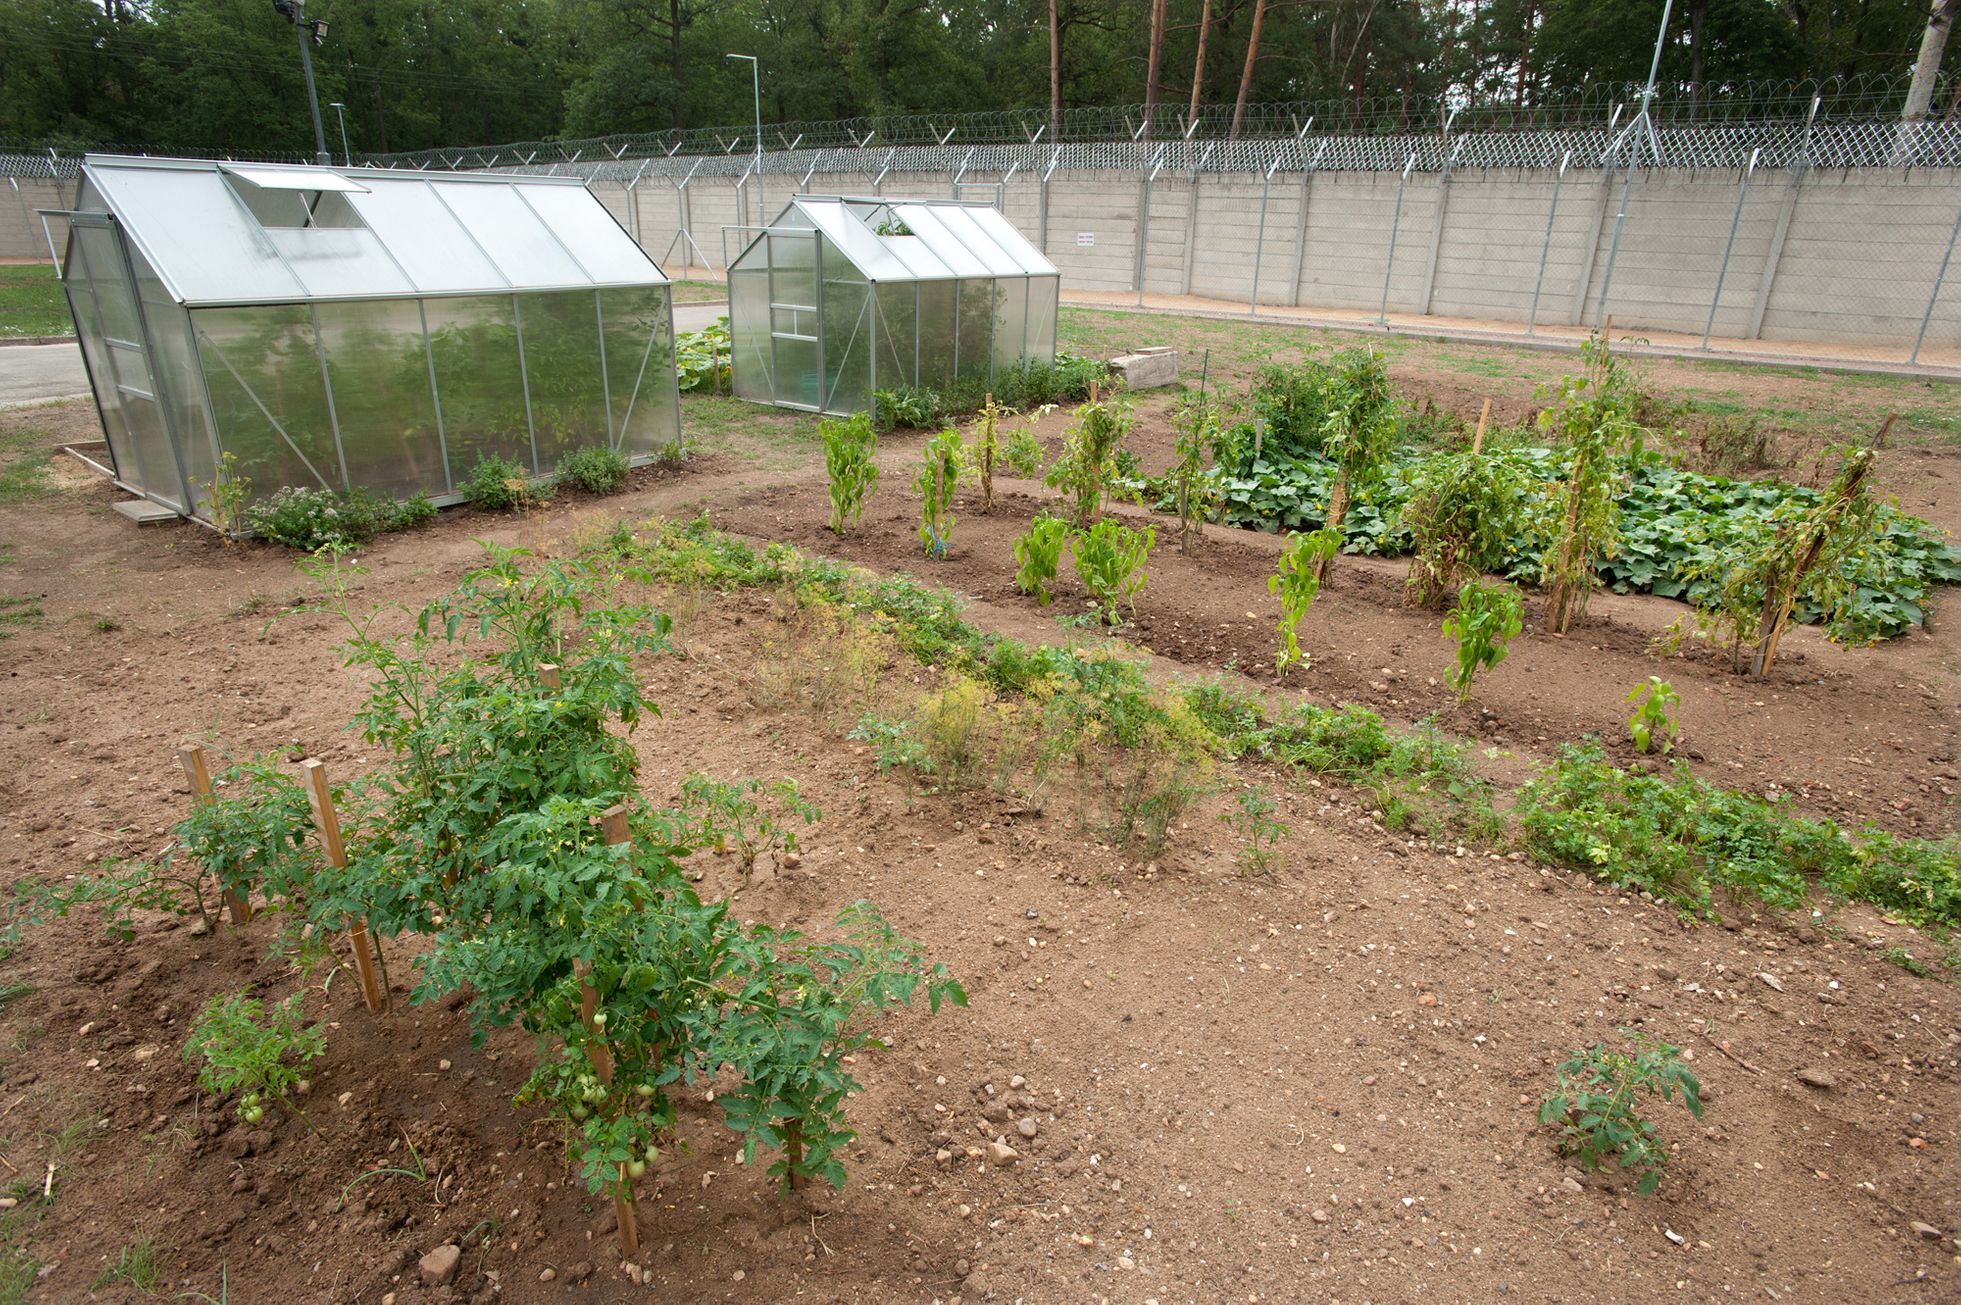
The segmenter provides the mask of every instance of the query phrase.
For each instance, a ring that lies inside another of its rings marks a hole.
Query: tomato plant
[[[752,778],[724,782],[696,772],[682,783],[683,805],[696,822],[691,842],[736,854],[743,879],[750,878],[759,854],[768,851],[779,861],[798,847],[793,819],[800,818],[807,825],[817,822],[822,812],[802,798],[794,779],[768,781]]]
[[[269,1007],[250,997],[236,994],[214,998],[197,1017],[185,1047],[185,1057],[198,1065],[199,1086],[217,1094],[238,1091],[237,1116],[250,1127],[262,1122],[266,1098],[275,1099],[296,1115],[304,1115],[287,1095],[305,1078],[308,1065],[324,1051],[323,1025],[303,1025],[298,993]]]
[[[1222,423],[1218,405],[1202,395],[1182,397],[1174,407],[1173,422],[1176,433],[1173,465],[1168,474],[1180,527],[1180,551],[1190,554],[1192,538],[1200,532],[1201,523],[1212,518],[1221,499],[1216,454]]]
[[[1397,402],[1382,359],[1371,350],[1350,352],[1339,357],[1323,383],[1321,397],[1323,407],[1319,449],[1336,466],[1326,514],[1326,527],[1339,542],[1343,519],[1357,490],[1373,482],[1379,475],[1398,431]],[[1317,580],[1326,580],[1338,549],[1318,558],[1315,570]]]
[[[1541,561],[1542,580],[1549,592],[1545,625],[1549,633],[1563,634],[1583,615],[1594,584],[1597,558],[1613,555],[1616,544],[1619,498],[1626,482],[1625,467],[1639,458],[1644,433],[1634,418],[1639,396],[1632,377],[1613,356],[1606,340],[1596,334],[1583,344],[1584,375],[1564,377],[1557,388],[1555,405],[1540,413],[1539,422],[1569,453],[1569,466],[1565,484],[1558,493],[1559,521]]]
[[[1101,514],[1103,500],[1113,476],[1113,465],[1133,420],[1131,405],[1116,397],[1098,398],[1093,387],[1090,399],[1076,409],[1062,451],[1047,473],[1046,483],[1070,503],[1073,527],[1086,530]]]

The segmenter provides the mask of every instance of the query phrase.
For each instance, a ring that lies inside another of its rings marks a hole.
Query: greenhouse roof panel
[[[1020,277],[1027,271],[1012,254],[1002,248],[993,235],[986,231],[975,218],[973,209],[944,207],[935,210],[935,214],[970,252],[986,264],[991,274],[997,277]]]
[[[953,274],[960,277],[984,277],[993,275],[991,270],[941,218],[939,206],[902,202],[893,204],[893,212],[914,234],[933,255],[946,265]]]
[[[665,284],[667,278],[577,179],[495,174],[447,174],[92,155],[84,161],[85,198],[95,192],[180,302],[193,306]],[[320,196],[319,201],[264,203],[253,189]]]
[[[995,241],[996,245],[1013,258],[1025,274],[1032,276],[1058,276],[1059,272],[1055,265],[1000,212],[991,206],[974,205],[964,208],[964,215]]]
[[[917,279],[922,274],[900,256],[895,246],[895,238],[878,236],[842,202],[834,200],[800,201],[793,202],[792,208],[801,212],[870,280],[882,282]],[[942,267],[925,275],[947,276]]]

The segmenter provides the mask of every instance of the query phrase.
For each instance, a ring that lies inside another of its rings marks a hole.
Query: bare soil
[[[728,861],[698,857],[704,893],[732,892],[742,917],[810,928],[866,897],[968,983],[970,1009],[893,1020],[889,1053],[860,1057],[847,1188],[781,1199],[735,1152],[703,1092],[684,1102],[682,1139],[641,1186],[644,1269],[625,1270],[609,1222],[533,1115],[509,1105],[533,1054],[517,1035],[472,1050],[463,1011],[407,1004],[413,944],[390,947],[395,1010],[370,1018],[347,972],[296,974],[273,946],[276,920],[203,936],[161,915],[123,945],[80,918],[33,930],[6,960],[0,1028],[0,1153],[17,1207],[0,1215],[17,1249],[45,1268],[31,1300],[138,1299],[97,1279],[130,1242],[154,1239],[162,1291],[236,1300],[1169,1301],[1711,1299],[1943,1302],[1961,1295],[1961,1001],[1953,984],[1909,974],[1881,953],[1930,941],[1861,907],[1788,917],[1726,902],[1723,925],[1691,926],[1664,908],[1507,855],[1436,847],[1379,828],[1360,794],[1236,764],[1149,862],[1107,845],[1059,798],[1038,812],[991,790],[912,800],[844,736],[862,709],[903,710],[934,672],[895,661],[859,697],[833,695],[815,648],[765,593],[678,606],[684,655],[651,660],[646,683],[664,712],[636,735],[648,795],[670,799],[687,772],[794,777],[825,812],[800,862],[741,885]],[[207,739],[234,753],[311,752],[345,775],[377,760],[343,727],[362,693],[287,554],[176,525],[139,530],[108,512],[109,488],[57,464],[54,493],[0,508],[0,594],[35,597],[43,613],[0,644],[0,885],[157,853],[190,800],[174,750]],[[1479,738],[1501,779],[1588,731],[1622,752],[1622,693],[1654,669],[1641,648],[1680,608],[1655,599],[1602,596],[1573,638],[1526,637],[1462,710],[1439,685],[1448,654],[1432,616],[1404,609],[1397,566],[1348,557],[1301,630],[1314,665],[1273,684],[1268,537],[1211,531],[1190,559],[1162,536],[1128,639],[1151,651],[1153,670],[1372,706]],[[1788,792],[1817,813],[1931,835],[1955,830],[1958,636],[1948,621],[1876,649],[1845,653],[1800,630],[1789,662],[1762,687],[1700,661],[1671,662],[1693,767],[1731,786]],[[609,500],[566,500],[526,519],[461,512],[371,548],[358,602],[417,605],[448,589],[480,555],[476,538],[564,551],[611,523],[709,507],[718,525],[941,583],[970,596],[970,620],[1024,638],[1097,638],[1055,620],[1081,607],[1072,578],[1046,611],[1013,590],[1007,541],[1040,503],[1038,486],[1009,484],[992,516],[963,494],[951,561],[919,559],[907,492],[917,436],[885,442],[886,482],[862,526],[840,542],[825,533],[821,468],[731,448]],[[1651,1112],[1677,1154],[1659,1195],[1641,1199],[1624,1177],[1570,1170],[1533,1117],[1558,1061],[1624,1025],[1685,1046],[1705,1084],[1706,1117],[1656,1103]],[[188,1022],[212,995],[249,985],[274,998],[304,988],[329,1037],[298,1118],[246,1130],[198,1093],[181,1049]],[[1291,831],[1271,877],[1242,877],[1218,813],[1240,785],[1273,789]],[[466,1248],[453,1282],[425,1287],[417,1260],[447,1242]],[[33,416],[50,438],[84,438],[93,416],[80,404]],[[1923,467],[1889,454],[1889,475],[1952,512]],[[968,1152],[1004,1134],[1023,1158],[996,1170]],[[1137,447],[1159,466],[1162,422],[1148,403]]]

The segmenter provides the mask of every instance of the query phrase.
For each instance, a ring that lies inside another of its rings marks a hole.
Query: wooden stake
[[[639,1245],[634,1191],[622,1165],[615,1191],[615,1202],[622,1247],[629,1258],[638,1255]],[[618,846],[630,841],[626,806],[616,805],[601,813],[601,827],[608,844]],[[613,1081],[613,1063],[609,1052],[596,1038],[588,1044],[589,1057],[593,1059],[595,1071],[609,1087]],[[586,984],[582,989],[582,1016],[591,1032],[591,1016],[597,1004],[597,992]]]
[[[558,691],[561,687],[560,665],[552,663],[539,663],[538,668],[539,680],[547,690]]]
[[[1487,430],[1491,407],[1491,400],[1487,397],[1483,403],[1475,434],[1471,451],[1475,456],[1481,452],[1481,446]]]
[[[206,751],[201,745],[179,750],[179,759],[192,788],[194,805],[202,805],[213,799],[213,789]],[[219,887],[234,926],[248,925],[254,911],[248,898],[233,891],[224,885],[221,878]]]
[[[346,866],[347,860],[323,762],[316,758],[307,758],[301,765],[316,826],[322,841],[324,855],[329,864],[337,868]],[[388,1009],[388,994],[379,981],[368,928],[365,919],[349,923],[348,936],[366,1003],[371,1012],[378,1014]]]

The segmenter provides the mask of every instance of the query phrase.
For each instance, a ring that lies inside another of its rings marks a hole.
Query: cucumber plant
[[[951,546],[950,534],[956,519],[951,510],[954,492],[964,463],[962,440],[956,429],[948,426],[926,444],[914,486],[921,498],[919,537],[928,557],[938,559],[948,556]]]
[[[1309,660],[1298,643],[1297,628],[1319,591],[1323,564],[1339,547],[1339,533],[1332,527],[1308,533],[1292,533],[1280,556],[1276,574],[1268,578],[1268,591],[1280,600],[1282,615],[1277,628],[1282,643],[1276,655],[1276,675],[1284,677],[1289,666]]]
[[[879,475],[876,463],[877,434],[869,416],[861,413],[844,419],[822,421],[818,428],[823,446],[832,514],[829,526],[835,535],[843,536],[848,521],[854,523],[861,518],[864,507],[876,491]]]
[[[1034,595],[1040,606],[1047,606],[1053,599],[1049,586],[1056,577],[1062,552],[1070,533],[1068,522],[1042,514],[1032,520],[1028,530],[1014,541],[1014,555],[1018,563],[1015,582],[1021,592]]]
[[[1443,632],[1457,641],[1456,661],[1447,676],[1461,703],[1469,700],[1472,681],[1479,672],[1496,666],[1507,658],[1509,641],[1520,633],[1523,623],[1522,601],[1516,589],[1508,585],[1471,580],[1459,588],[1456,607],[1445,617]]]
[[[1122,624],[1117,604],[1120,598],[1135,615],[1134,595],[1146,584],[1145,563],[1155,542],[1155,527],[1146,525],[1141,531],[1129,529],[1114,519],[1102,519],[1086,531],[1077,531],[1070,537],[1070,547],[1077,574],[1096,601],[1101,618],[1112,626]]]

